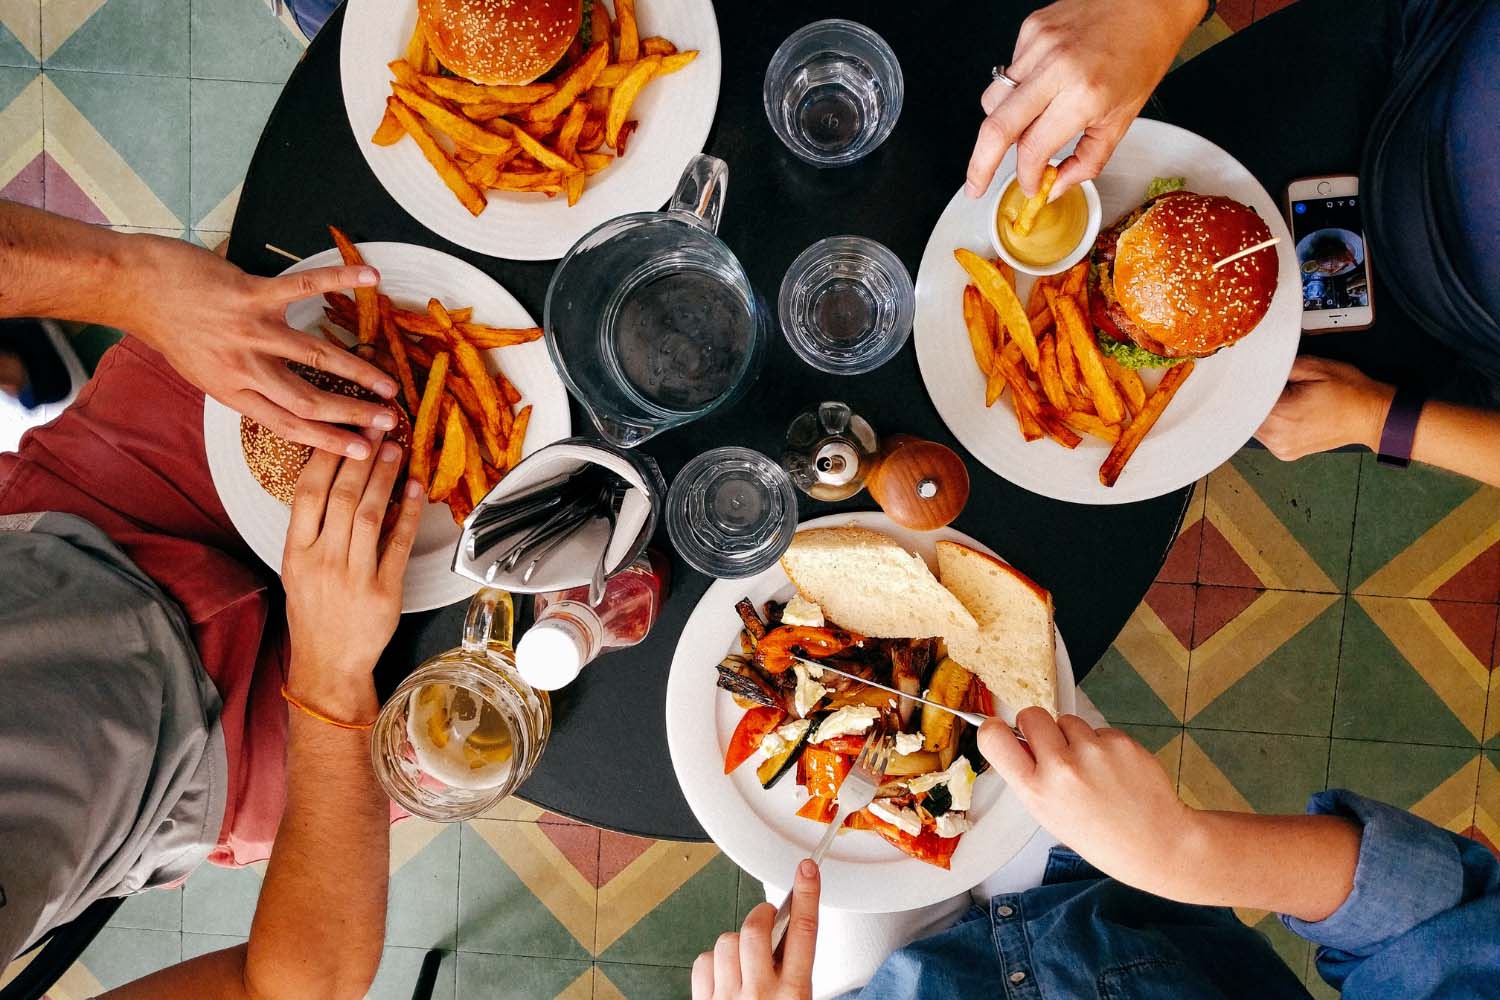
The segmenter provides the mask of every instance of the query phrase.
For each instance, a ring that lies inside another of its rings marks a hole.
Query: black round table
[[[773,302],[785,268],[813,241],[839,233],[868,236],[889,246],[914,273],[936,219],[961,182],[979,118],[978,100],[994,63],[1008,53],[1030,4],[973,4],[944,0],[925,4],[867,3],[719,4],[724,71],[715,124],[706,149],[729,164],[728,202],[719,234],[742,260],[760,294]],[[229,259],[255,274],[277,274],[287,262],[264,248],[268,243],[305,256],[329,246],[326,224],[337,224],[358,240],[425,244],[470,262],[498,280],[539,319],[554,262],[516,262],[487,257],[448,242],[417,223],[385,192],[368,168],[345,115],[338,76],[341,11],[318,36],[288,82],[265,128],[244,184],[229,246]],[[544,808],[614,830],[656,838],[706,839],[678,787],[667,751],[663,705],[668,670],[680,628],[711,581],[674,559],[670,597],[654,630],[640,646],[603,657],[554,699],[556,715],[550,746],[521,795]],[[1191,495],[1188,488],[1147,502],[1110,507],[1075,505],[1039,497],[1001,479],[968,456],[973,497],[954,526],[985,542],[1053,592],[1060,625],[1079,678],[1097,661],[1142,598],[1166,556]],[[778,44],[801,24],[832,15],[864,21],[893,44],[905,76],[905,108],[891,137],[873,155],[851,167],[822,171],[796,160],[773,136],[761,106],[763,72]],[[912,345],[875,373],[856,377],[825,376],[799,361],[779,336],[773,339],[763,374],[745,400],[733,409],[663,435],[645,444],[669,480],[691,456],[730,442],[778,455],[787,423],[804,405],[839,398],[866,415],[881,433],[910,433],[961,449],[940,420],[920,377]],[[428,656],[458,644],[464,605],[405,617],[378,670],[383,693]],[[865,493],[838,506],[801,499],[802,518],[874,506]],[[591,432],[587,417],[574,405],[575,432]],[[656,543],[669,552],[664,530]]]

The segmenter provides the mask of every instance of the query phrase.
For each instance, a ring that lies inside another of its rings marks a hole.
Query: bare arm
[[[1113,729],[1097,730],[1075,715],[1054,720],[1042,709],[1026,709],[1017,720],[1030,745],[1030,752],[1000,723],[987,724],[980,732],[980,748],[1042,825],[1101,871],[1136,888],[1185,903],[1267,909],[1315,922],[1333,913],[1350,895],[1359,855],[1362,828],[1350,819],[1317,815],[1277,816],[1194,810],[1181,801],[1154,755],[1124,733]]]
[[[372,772],[368,731],[340,728],[289,709],[288,795],[247,944],[201,957],[149,976],[109,994],[110,1000],[191,997],[240,1000],[339,1000],[364,996],[378,967],[383,945],[387,896],[389,805]],[[399,618],[402,577],[423,503],[421,487],[403,497],[400,520],[380,553],[380,523],[399,465],[400,448],[387,442],[372,460],[357,462],[318,452],[300,478],[283,565],[293,652],[287,690],[298,700],[326,716],[358,725],[373,720],[379,708],[370,671]]]
[[[293,300],[377,282],[378,274],[369,267],[321,268],[275,278],[253,277],[207,251],[183,241],[145,234],[125,234],[0,200],[0,317],[33,316],[102,324],[124,329],[159,350],[183,377],[225,405],[254,418],[281,435],[322,449],[363,457],[369,446],[359,434],[336,425],[394,428],[394,417],[381,405],[316,390],[286,367],[289,360],[339,374],[388,399],[396,395],[396,383],[372,364],[285,324],[285,308]]]
[[[1298,357],[1281,398],[1256,435],[1276,457],[1289,461],[1311,454],[1351,444],[1362,445],[1375,452],[1379,446],[1381,433],[1394,395],[1394,387],[1369,378],[1351,365],[1312,357]],[[1413,443],[1412,460],[1439,467],[1500,487],[1500,413],[1431,400],[1423,406]]]

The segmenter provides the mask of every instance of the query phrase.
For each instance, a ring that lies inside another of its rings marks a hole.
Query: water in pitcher
[[[605,358],[616,370],[621,384],[650,409],[685,412],[703,409],[734,388],[753,345],[753,321],[747,304],[738,289],[712,270],[667,261],[625,285],[613,309],[607,309],[602,331]]]

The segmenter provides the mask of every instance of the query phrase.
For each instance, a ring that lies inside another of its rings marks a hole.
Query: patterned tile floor
[[[1085,686],[1104,712],[1156,751],[1190,803],[1213,808],[1295,812],[1315,789],[1340,784],[1393,802],[1449,828],[1500,844],[1500,683],[1494,683],[1500,598],[1500,492],[1424,468],[1391,473],[1362,455],[1323,454],[1289,465],[1247,449],[1199,484],[1188,521],[1159,579]],[[213,245],[227,234],[244,170],[265,117],[304,43],[290,22],[272,19],[261,0],[0,0],[0,195],[111,226],[149,229]],[[686,995],[690,960],[759,900],[759,887],[710,846],[653,842],[592,829],[511,801],[485,819],[453,828],[408,821],[394,830],[388,948],[372,997],[408,997],[429,951],[440,955],[435,997],[667,998]],[[56,1000],[86,997],[167,964],[245,939],[262,873],[203,868],[180,890],[132,898],[51,995]],[[1189,39],[1181,58],[1189,58],[1290,0],[1221,0],[1217,16]],[[1297,971],[1310,973],[1310,949],[1264,914],[1245,912]],[[86,359],[98,356],[114,337],[92,329],[78,339]]]

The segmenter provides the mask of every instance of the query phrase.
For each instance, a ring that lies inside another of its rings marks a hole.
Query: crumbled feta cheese
[[[871,814],[913,836],[920,836],[922,828],[921,818],[913,809],[890,806],[881,800],[874,800],[869,807]]]
[[[763,737],[760,747],[768,757],[772,757],[784,751],[788,746],[797,743],[811,723],[806,720],[800,720],[783,725],[778,729],[768,733]]]
[[[922,735],[918,733],[902,733],[895,734],[894,741],[894,746],[896,753],[903,755],[913,754],[921,750],[924,740]]]
[[[798,595],[793,597],[783,610],[782,617],[782,623],[786,625],[814,627],[825,627],[825,617],[820,606]]]
[[[955,810],[951,810],[937,817],[935,821],[935,831],[938,836],[947,838],[956,837],[972,828],[966,815]]]
[[[767,757],[774,757],[783,751],[787,745],[787,741],[775,730],[764,735],[760,744],[760,749],[766,753]]]
[[[794,708],[798,715],[804,718],[814,710],[818,704],[828,693],[829,689],[813,679],[809,668],[799,663],[794,663],[793,667],[797,680],[794,695]]]
[[[824,719],[810,742],[817,744],[838,736],[862,733],[869,729],[880,714],[876,708],[867,706],[847,706],[837,709]]]
[[[947,770],[921,775],[908,781],[908,789],[915,794],[920,794],[928,791],[940,784],[946,784],[952,799],[952,809],[960,811],[967,810],[971,806],[973,784],[976,776],[967,758],[960,755]]]

